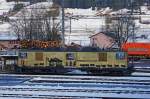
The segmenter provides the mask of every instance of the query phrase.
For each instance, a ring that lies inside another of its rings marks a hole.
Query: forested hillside
[[[148,3],[146,4],[150,4],[150,0],[64,0],[64,6],[68,8],[68,7],[71,8],[83,8],[96,7],[94,6],[99,7],[110,7],[114,9],[126,8],[130,8],[131,6],[131,4],[138,5],[142,5]],[[60,4],[61,6],[62,0],[53,0],[54,2]]]

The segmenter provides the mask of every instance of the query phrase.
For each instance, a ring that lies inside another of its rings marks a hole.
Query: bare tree
[[[44,6],[37,7],[27,8],[22,9],[16,16],[16,17],[17,18],[10,22],[12,26],[13,31],[14,31],[19,39],[34,40],[61,40],[60,37],[59,31],[60,29],[60,21],[57,17],[59,16],[59,6],[53,4],[52,6],[48,8]]]
[[[122,44],[127,42],[129,39],[130,38],[132,37],[133,40],[134,38],[135,25],[134,21],[133,17],[132,17],[129,15],[121,15],[117,17],[116,18],[116,19],[112,26],[112,31],[114,32],[115,36],[115,41],[114,45],[116,45],[120,48],[118,49],[121,49]]]

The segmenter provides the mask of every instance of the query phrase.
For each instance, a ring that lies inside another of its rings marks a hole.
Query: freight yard
[[[149,99],[150,89],[150,84],[149,86],[150,81],[149,77],[140,77],[140,75],[136,76],[138,77],[133,76],[127,77],[111,77],[83,76],[72,76],[52,75],[11,75],[3,74],[5,75],[0,75],[0,81],[1,79],[0,86],[0,98],[3,99],[28,99],[50,98],[48,97],[55,99],[73,99],[80,99],[78,98],[87,99],[100,99],[98,98],[107,99],[132,99]]]
[[[150,99],[150,33],[150,0],[0,0],[0,99]]]
[[[1,74],[0,77],[0,99],[40,99],[46,98],[59,99],[89,99],[149,99],[150,89],[150,71],[146,71],[149,66],[150,65],[148,60],[142,60],[138,62],[134,62],[135,70],[130,76],[122,76],[124,77],[118,76],[92,76],[88,75],[83,72],[75,71],[77,72],[71,72],[75,75],[70,74],[66,75],[36,75],[8,74]],[[142,64],[143,66],[144,64],[145,68],[143,68]],[[74,74],[79,74],[77,75]]]

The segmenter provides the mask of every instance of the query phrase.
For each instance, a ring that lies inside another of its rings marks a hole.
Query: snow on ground
[[[113,15],[115,15],[120,14],[118,15],[123,14],[127,14],[129,12],[127,11],[131,11],[125,8],[123,9],[121,9],[117,11],[113,11],[108,14]]]
[[[5,24],[0,24],[0,40],[13,40],[17,39],[16,35],[11,31],[11,25],[8,23],[3,23]]]
[[[150,31],[150,17],[149,13],[150,15],[150,10],[145,6],[141,6],[141,12],[144,14],[139,16],[139,20],[135,20],[135,23],[137,28],[135,30],[136,38],[137,36],[136,42],[150,42],[150,33],[149,35]],[[142,35],[146,37],[144,37],[142,39]]]
[[[42,14],[46,12],[47,11],[49,11],[49,7],[52,7],[52,2],[39,2],[41,3],[37,3],[32,5],[26,6],[14,15],[9,17],[11,19],[16,19],[20,18],[20,20],[23,16],[26,17],[31,17],[32,14],[36,13],[36,15],[38,11],[39,12]]]
[[[66,14],[71,17],[76,16],[76,18],[72,19],[71,20],[72,25],[69,24],[69,18],[68,21],[66,23],[66,34],[72,35],[69,38],[67,35],[66,40],[67,44],[73,42],[83,45],[88,45],[90,44],[90,40],[89,38],[92,34],[97,33],[104,30],[105,28],[105,17],[101,16],[104,15],[111,15],[124,14],[128,14],[129,10],[124,8],[117,11],[112,11],[109,7],[96,11],[95,9],[94,11],[91,9],[68,9],[66,10]],[[150,33],[149,35],[150,29],[150,24],[144,24],[140,22],[143,21],[149,22],[150,18],[150,16],[148,15],[140,15],[140,18],[142,19],[135,20],[136,27],[135,32],[136,42],[150,42]],[[142,13],[149,14],[150,12],[146,6],[142,6],[141,9],[142,9]],[[91,17],[100,16],[93,19],[92,18],[90,19],[89,17],[93,16]],[[71,25],[71,34],[69,34],[69,29]],[[88,34],[86,35],[82,35],[83,33]],[[75,33],[79,35],[78,36],[76,35],[75,34]],[[131,41],[133,40],[128,40]],[[87,17],[88,16],[88,19]]]
[[[95,10],[90,9],[92,8],[86,9],[71,9],[67,8],[66,10],[65,8],[65,14],[66,18],[65,23],[65,34],[66,44],[71,44],[69,43],[74,42],[78,44],[85,45],[89,45],[90,43],[90,39],[89,37],[94,33],[96,32],[94,31],[101,31],[103,27],[104,29],[105,23],[105,18],[103,17],[98,17],[100,16],[95,17],[97,13],[97,11]],[[28,13],[27,12],[25,16],[30,16],[30,14],[28,14],[29,13],[31,12],[31,8],[38,8],[42,7],[47,8],[51,6],[52,4],[53,3],[43,2],[41,3],[39,3],[31,5],[27,7],[26,7],[28,11],[27,11]],[[22,12],[23,10],[19,11],[15,16],[9,18],[14,19],[15,19],[16,16],[17,18],[22,15]],[[108,12],[108,8],[104,9],[103,8],[103,12]],[[71,28],[71,33],[70,30],[70,26]],[[60,17],[59,19],[61,19]],[[71,25],[70,23],[71,21]],[[43,14],[43,11],[42,12]]]
[[[105,23],[105,18],[103,17],[97,16],[98,11],[94,10],[93,11],[90,7],[90,9],[67,9],[66,8],[65,13],[68,18],[66,22],[65,23],[66,31],[66,35],[70,35],[71,36],[66,36],[66,43],[68,44],[72,42],[74,42],[78,44],[85,45],[89,45],[90,43],[90,38],[89,38],[93,33],[94,35],[96,31],[102,31],[103,27],[104,29]],[[71,33],[70,30],[70,26],[71,28]],[[106,10],[108,10],[107,8]],[[70,23],[71,21],[71,25]],[[85,35],[82,35],[83,34]]]
[[[99,10],[98,11],[96,14],[96,16],[97,16],[110,15],[108,14],[112,13],[112,9],[109,8],[111,7],[105,7],[107,8],[102,8]]]
[[[0,40],[13,40],[17,39],[16,35],[12,32],[11,27],[11,25],[7,22],[2,22],[4,23],[0,24]],[[7,12],[13,8],[14,4],[14,2],[11,2],[9,3],[4,0],[1,0],[0,3],[0,14],[3,14]],[[36,8],[40,7],[41,9],[41,7],[48,8],[51,4],[52,6],[52,3],[42,2],[43,3],[39,3],[31,5],[26,7],[28,11],[27,15],[26,13],[23,14],[28,16],[31,14],[30,11],[31,13],[31,9],[32,7]],[[14,20],[19,17],[21,17],[22,14],[21,14],[23,10],[20,11],[16,14],[14,16],[10,16],[9,18]],[[2,9],[4,10],[1,10]]]
[[[150,73],[139,72],[135,72],[131,74],[134,76],[150,76]]]
[[[9,3],[5,1],[7,0],[0,0],[0,15],[2,15],[6,13],[10,10],[13,9],[15,3],[13,2],[9,2]]]
[[[72,42],[83,45],[89,45],[90,43],[90,39],[89,37],[93,34],[100,32],[98,31],[103,31],[105,28],[105,17],[100,15],[108,15],[124,14],[128,13],[129,10],[127,9],[121,9],[117,11],[112,11],[108,6],[107,8],[103,8],[99,10],[92,10],[91,8],[87,9],[68,9],[70,8],[65,9],[65,14],[66,18],[65,25],[65,34],[66,44],[70,44]],[[150,42],[150,34],[149,36],[150,28],[150,24],[143,24],[138,20],[135,21],[137,29],[135,30],[136,34],[136,41],[139,42]],[[42,7],[47,8],[49,7],[53,4],[49,2],[41,2],[43,3],[39,3],[31,5],[26,7],[29,10],[27,11],[31,12],[31,8],[38,8]],[[0,9],[6,9],[8,11],[12,8],[14,3],[13,2],[9,3],[8,4],[5,0],[1,0],[0,5]],[[149,21],[150,19],[150,17],[146,15],[142,15],[141,18],[142,21]],[[150,13],[150,12],[147,7],[143,6],[141,8],[143,13]],[[21,16],[21,11],[15,15],[10,17],[12,19],[16,19],[16,17]],[[0,10],[0,13],[4,13],[6,11]],[[141,36],[145,34],[146,38],[142,38]],[[1,25],[0,27],[4,27],[5,29],[5,25]],[[5,31],[0,31],[0,33],[3,33]],[[30,15],[28,12],[27,16],[31,16]],[[6,38],[1,37],[0,39],[4,39]],[[6,30],[8,29],[6,25]],[[71,31],[70,29],[71,26]],[[49,9],[45,9],[47,10]],[[71,25],[70,23],[71,21]],[[7,38],[9,38],[8,36]],[[12,38],[11,36],[10,38]]]
[[[85,78],[81,80],[86,80],[86,78],[104,78],[99,80],[102,81],[104,80],[102,79],[111,79],[114,81],[120,80],[121,81],[128,81],[126,82],[128,83],[112,83],[106,84],[106,82],[102,83],[97,83],[94,81],[91,83],[61,83],[61,80],[60,82],[52,83],[51,82],[45,83],[42,82],[38,83],[30,82],[30,83],[26,81],[27,82],[21,82],[14,85],[11,83],[12,79],[8,80],[7,78],[7,81],[11,81],[0,86],[1,87],[0,92],[0,97],[8,95],[9,96],[17,96],[21,98],[25,96],[33,98],[31,97],[49,96],[50,98],[50,95],[55,96],[53,95],[60,96],[72,96],[98,97],[105,97],[124,98],[135,98],[142,99],[144,98],[149,99],[149,94],[148,94],[150,90],[149,81],[150,78],[148,77],[109,77],[87,76],[70,76],[52,75],[42,75],[39,76],[35,75],[17,75],[16,78],[17,76],[16,82],[21,76],[24,80],[24,77],[28,76],[27,78],[30,80],[47,80],[45,79],[49,80],[49,78],[42,78],[46,76],[48,77],[52,76],[54,80],[56,76],[57,77],[67,79],[66,77],[74,78],[75,77],[78,79],[79,78]],[[4,80],[6,81],[7,75],[9,79],[12,76],[9,74],[1,74],[1,76],[4,75],[2,79],[1,77],[2,82]],[[141,81],[145,83],[141,84],[136,84],[136,82],[139,82],[140,83]],[[101,91],[89,91],[87,90],[103,90]],[[130,79],[132,83],[130,84],[129,85]],[[83,91],[81,90],[86,90],[88,91]],[[143,84],[146,83],[147,81],[147,84]],[[37,78],[34,77],[37,76]],[[120,91],[121,89],[121,93]]]
[[[0,24],[0,40],[8,40],[13,39],[11,40],[16,39],[16,36],[11,32],[10,28],[10,24],[8,23],[3,22],[3,23]],[[9,2],[9,3],[5,1],[7,0],[0,0],[0,15],[4,15],[5,16],[9,11],[13,9],[15,3],[13,2]]]
[[[120,77],[122,76],[118,77],[106,76],[86,76],[80,75],[82,76],[76,75],[78,76],[74,75],[71,76],[67,75],[31,75],[27,74],[29,75],[21,74],[0,74],[0,76],[6,77],[9,76],[10,78],[14,77],[29,78],[35,78],[39,79],[44,78],[52,78],[50,77],[57,78],[72,78],[76,79],[76,78],[80,79],[84,78],[95,79],[101,79],[106,80],[104,79],[108,80],[107,79],[115,80],[113,79],[117,80],[121,79],[121,81],[126,80],[144,80],[142,81],[146,80],[150,80],[150,77],[139,77],[141,76],[137,77],[131,77],[133,76],[124,77]]]
[[[149,35],[150,31],[150,23],[148,24],[144,24],[139,21],[141,20],[136,20],[134,21],[136,26],[135,27],[134,33],[135,35],[135,41],[138,42],[150,42],[150,33]],[[144,18],[145,16],[140,16],[143,17],[144,20],[148,20]],[[132,37],[129,41],[133,41]],[[149,15],[149,19],[150,21],[150,17]],[[146,18],[147,18],[148,17],[146,17]]]
[[[92,16],[96,14],[96,11],[92,10],[91,8],[89,9],[78,9],[74,8],[76,9],[66,8],[65,10],[65,14],[76,16]]]

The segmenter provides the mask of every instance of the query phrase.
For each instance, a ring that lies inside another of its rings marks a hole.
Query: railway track
[[[117,89],[119,90],[111,89],[90,89],[86,88],[88,89],[76,88],[75,89],[73,88],[69,89],[65,88],[67,89],[59,88],[49,88],[51,89],[45,88],[1,88],[0,91],[0,97],[4,97],[3,98],[7,97],[24,98],[42,98],[40,99],[47,98],[63,98],[67,99],[69,98],[73,99],[78,98],[83,98],[87,99],[90,98],[88,99],[95,98],[101,98],[105,97],[105,95],[113,94],[115,95],[120,94],[118,95],[125,94],[136,95],[140,94],[142,96],[149,96],[150,92],[150,89],[149,91],[135,90],[128,90],[130,89],[126,90],[120,89],[121,90]],[[102,95],[105,94],[104,96]]]
[[[26,82],[31,83],[94,83],[92,82],[97,83],[112,83],[121,84],[119,83],[124,84],[131,84],[129,83],[134,84],[145,84],[149,85],[150,83],[150,79],[144,80],[146,79],[141,79],[139,80],[132,77],[130,79],[126,78],[127,79],[123,78],[120,77],[120,79],[118,78],[112,78],[114,77],[110,78],[88,78],[84,77],[86,78],[82,78],[78,77],[80,78],[72,77],[73,78],[69,77],[51,77],[45,78],[46,77],[42,78],[34,78]]]
[[[23,95],[17,94],[0,94],[0,97],[3,97],[3,99],[6,98],[7,99],[11,98],[10,99],[14,98],[17,99],[21,99],[19,98],[24,99],[30,98],[31,99],[37,99],[35,98],[40,99],[92,99],[90,98],[95,99],[103,99],[99,97],[93,97],[79,96],[65,96],[61,95],[63,96],[49,95],[40,95],[38,96],[30,94],[32,95],[21,94]]]
[[[0,79],[1,83],[4,80],[3,84],[0,84],[0,99],[13,99],[50,99],[48,98],[57,99],[81,99],[79,98],[86,99],[97,99],[105,97],[118,98],[125,98],[125,99],[129,98],[142,99],[144,96],[144,99],[149,99],[150,91],[150,78],[148,77],[106,77],[86,76],[73,76],[53,75],[54,76],[46,75],[40,75],[36,76],[32,75],[24,75],[26,76],[20,75],[12,75],[5,75],[1,76],[0,75]],[[14,85],[10,82],[17,81],[17,84]],[[19,81],[21,82],[19,84],[18,80]]]
[[[98,89],[94,88],[96,89],[88,88],[82,88],[84,89],[78,88],[69,88],[71,89],[63,88],[49,88],[51,89],[45,88],[0,88],[0,91],[6,92],[4,91],[8,92],[6,91],[13,91],[11,92],[18,91],[19,93],[22,92],[30,92],[28,91],[37,92],[79,92],[77,93],[84,92],[92,93],[90,92],[95,93],[126,93],[124,94],[128,93],[143,94],[150,94],[150,90],[144,91],[146,90],[134,90],[124,89],[126,90],[120,89],[116,89],[118,90],[105,88],[103,89]]]

